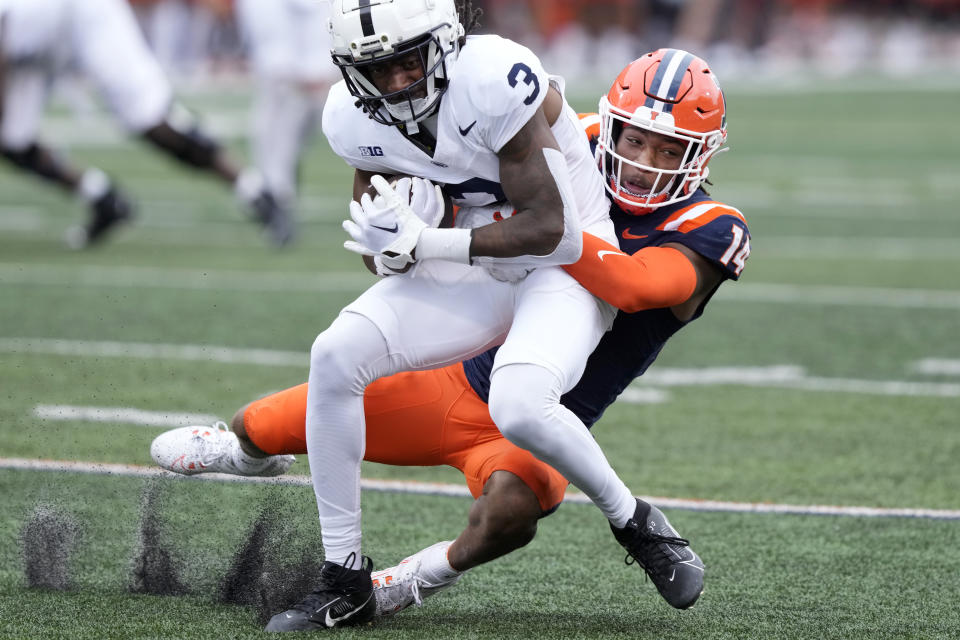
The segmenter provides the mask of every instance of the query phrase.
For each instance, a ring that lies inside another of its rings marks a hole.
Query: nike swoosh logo
[[[348,619],[363,609],[373,596],[373,592],[363,604],[342,616],[336,617],[331,616],[331,610],[336,603],[342,599],[338,598],[328,604],[324,623],[327,628],[332,628],[341,622]]]
[[[598,258],[603,261],[605,255],[626,255],[620,252],[609,250],[601,250],[597,252]]]
[[[648,237],[648,234],[641,235],[637,235],[630,233],[629,229],[624,229],[621,235],[625,239],[643,239]]]
[[[672,573],[669,579],[670,582],[673,582],[675,578],[676,570],[674,569],[673,568]]]
[[[391,228],[389,228],[375,225],[371,225],[371,227],[387,232],[392,233],[397,233],[399,228],[397,223]]]
[[[466,136],[472,129],[477,123],[477,121],[474,121],[474,122],[467,126],[465,129],[458,126],[459,131],[462,136]]]

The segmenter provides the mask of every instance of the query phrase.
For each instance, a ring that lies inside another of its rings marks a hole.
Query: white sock
[[[449,548],[453,541],[443,541],[425,549],[422,556],[418,576],[424,580],[428,585],[439,585],[451,581],[463,573],[453,568],[450,564],[447,556]]]
[[[238,440],[234,439],[231,445],[231,457],[234,464],[237,468],[247,472],[255,473],[267,466],[271,462],[270,457],[261,457],[253,456],[245,452],[240,445]]]

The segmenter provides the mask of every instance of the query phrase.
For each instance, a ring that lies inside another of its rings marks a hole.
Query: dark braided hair
[[[469,35],[480,27],[480,18],[483,14],[482,8],[475,8],[471,0],[457,0],[456,5],[457,12],[464,29],[465,35]]]

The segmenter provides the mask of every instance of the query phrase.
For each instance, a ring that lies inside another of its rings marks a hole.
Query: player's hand
[[[416,215],[430,228],[437,228],[442,220],[445,210],[444,198],[440,187],[425,179],[419,178],[413,178],[411,187],[410,206]]]
[[[349,206],[351,219],[343,222],[343,227],[353,240],[345,242],[344,246],[349,250],[364,255],[374,256],[382,254],[385,248],[396,240],[400,232],[400,218],[404,216],[416,216],[410,211],[403,211],[404,207],[409,210],[409,200],[410,180],[406,178],[399,181],[395,188],[402,190],[403,198],[389,186],[381,176],[377,175],[371,181],[380,195],[373,199],[365,192],[358,201],[352,201]],[[385,191],[390,193],[390,199],[384,196]]]
[[[373,262],[376,275],[382,278],[397,275],[402,275],[408,272],[415,262],[403,261],[381,255],[373,256]],[[393,267],[388,265],[394,265]]]
[[[439,188],[428,181],[418,178],[402,178],[392,188],[382,176],[376,175],[370,180],[379,195],[373,199],[364,193],[359,203],[352,201],[350,207],[352,220],[344,222],[343,227],[353,239],[343,244],[347,249],[363,255],[379,255],[384,265],[393,270],[404,269],[415,260],[415,249],[421,233],[426,227],[438,225],[443,213],[443,200]],[[421,219],[414,211],[414,205],[428,221]]]

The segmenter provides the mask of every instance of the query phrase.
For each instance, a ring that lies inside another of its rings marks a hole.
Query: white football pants
[[[580,420],[558,404],[560,396],[576,384],[593,349],[612,322],[615,310],[596,299],[559,267],[537,269],[519,284],[495,281],[483,269],[439,261],[422,262],[414,276],[395,276],[379,281],[345,309],[327,330],[318,336],[311,351],[306,424],[307,445],[327,561],[342,562],[352,553],[360,554],[360,465],[364,451],[363,391],[375,379],[401,371],[434,368],[458,362],[502,343],[493,368],[490,402],[491,412],[506,424],[508,437],[556,468],[596,502],[607,516],[622,522],[632,514],[635,503],[629,490],[618,478]]]

